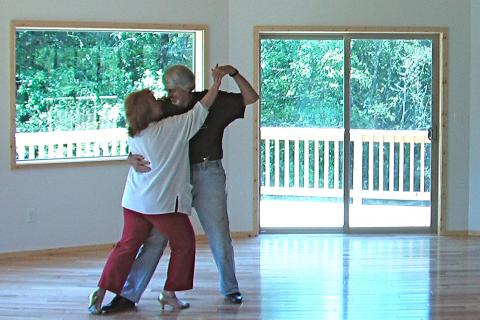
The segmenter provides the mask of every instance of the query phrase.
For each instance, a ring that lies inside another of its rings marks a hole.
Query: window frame
[[[446,157],[447,151],[447,131],[448,123],[447,119],[448,101],[448,28],[444,27],[390,27],[318,26],[287,26],[275,25],[269,26],[263,25],[254,27],[254,37],[253,41],[254,51],[254,77],[253,82],[259,93],[261,87],[260,42],[263,37],[281,37],[286,36],[290,37],[299,36],[303,38],[307,36],[316,37],[320,36],[327,37],[342,35],[346,38],[356,37],[360,38],[379,37],[384,34],[393,37],[403,34],[412,34],[433,36],[438,42],[438,55],[437,60],[438,78],[433,80],[435,84],[432,104],[438,106],[438,111],[433,115],[433,131],[435,143],[433,143],[432,152],[432,174],[435,170],[436,179],[432,181],[432,216],[431,231],[440,234],[444,234],[446,229],[446,188],[448,169],[448,165]],[[259,164],[253,168],[254,183],[255,187],[253,214],[254,233],[258,235],[261,231],[260,226],[260,163],[259,132],[261,107],[260,106],[254,116],[254,143],[256,147],[254,157]],[[344,167],[348,167],[350,156],[344,156]],[[349,197],[349,192],[347,187],[344,196],[344,203]],[[348,181],[349,177],[346,173],[343,181]],[[348,218],[348,209],[344,211],[344,216]],[[351,232],[351,229],[343,228],[342,231]],[[362,232],[379,232],[369,229]],[[348,74],[349,66],[344,70]],[[346,81],[349,81],[347,76],[345,76]],[[346,92],[345,97],[350,93]]]
[[[150,32],[190,32],[194,33],[193,63],[193,71],[195,75],[195,84],[197,90],[203,90],[208,79],[205,70],[208,70],[208,63],[206,55],[206,46],[208,38],[208,26],[196,24],[170,24],[148,23],[124,23],[102,22],[80,22],[58,21],[13,20],[12,20],[10,23],[10,76],[9,80],[10,100],[10,166],[11,170],[28,167],[63,166],[112,163],[114,161],[125,160],[127,156],[92,157],[52,159],[41,159],[17,161],[16,150],[16,130],[17,126],[16,119],[16,98],[17,94],[16,77],[16,32],[19,30],[25,30],[68,31],[111,31]]]

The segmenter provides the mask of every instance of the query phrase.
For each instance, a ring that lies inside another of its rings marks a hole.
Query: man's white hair
[[[164,78],[165,80],[165,84],[167,89],[180,89],[191,92],[195,87],[195,77],[193,73],[190,69],[183,65],[172,65],[166,70]]]

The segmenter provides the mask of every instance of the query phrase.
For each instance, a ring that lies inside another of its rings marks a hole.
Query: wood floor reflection
[[[452,319],[480,319],[480,238],[439,237],[426,235],[262,235],[256,238],[234,240],[239,282],[246,301],[241,305],[227,304],[218,292],[218,275],[206,243],[198,243],[194,290],[178,294],[191,303],[191,308],[177,312],[161,311],[156,298],[163,285],[167,257],[163,258],[155,276],[135,311],[109,316],[92,316],[87,313],[87,297],[98,281],[108,250],[76,251],[72,253],[44,254],[11,259],[0,259],[0,319],[243,319],[322,319],[327,320]]]

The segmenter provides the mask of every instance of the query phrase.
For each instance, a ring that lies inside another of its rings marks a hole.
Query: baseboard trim
[[[101,251],[107,251],[111,249],[114,245],[114,243],[108,243],[106,244],[102,244],[79,246],[67,247],[35,250],[12,252],[0,253],[0,260],[29,257],[38,256],[58,255],[65,253],[75,253],[85,251],[92,251],[96,250]],[[246,232],[232,232],[231,235],[232,239],[243,239],[252,237],[256,236],[250,233]],[[196,236],[196,242],[207,243],[206,235],[202,234]]]
[[[243,239],[255,237],[257,236],[255,235],[250,232],[231,232],[230,234],[232,239]],[[207,242],[207,238],[205,234],[198,234],[200,235],[196,235],[196,241],[201,242]]]
[[[469,235],[469,232],[465,230],[458,230],[454,231],[445,231],[440,234],[442,236],[448,236],[461,237],[465,237]]]
[[[112,248],[114,244],[110,243],[108,244],[101,244],[80,246],[46,249],[12,252],[0,253],[0,260],[16,258],[30,257],[39,256],[57,255],[67,253],[73,253],[85,251],[102,250],[108,250]]]
[[[462,230],[458,230],[456,231],[446,231],[441,233],[441,236],[464,237],[480,237],[480,231],[472,231]]]

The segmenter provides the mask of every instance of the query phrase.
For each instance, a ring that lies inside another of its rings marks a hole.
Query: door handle
[[[437,135],[437,130],[435,126],[431,127],[428,130],[427,138],[431,141],[433,140],[437,140],[438,134]]]

